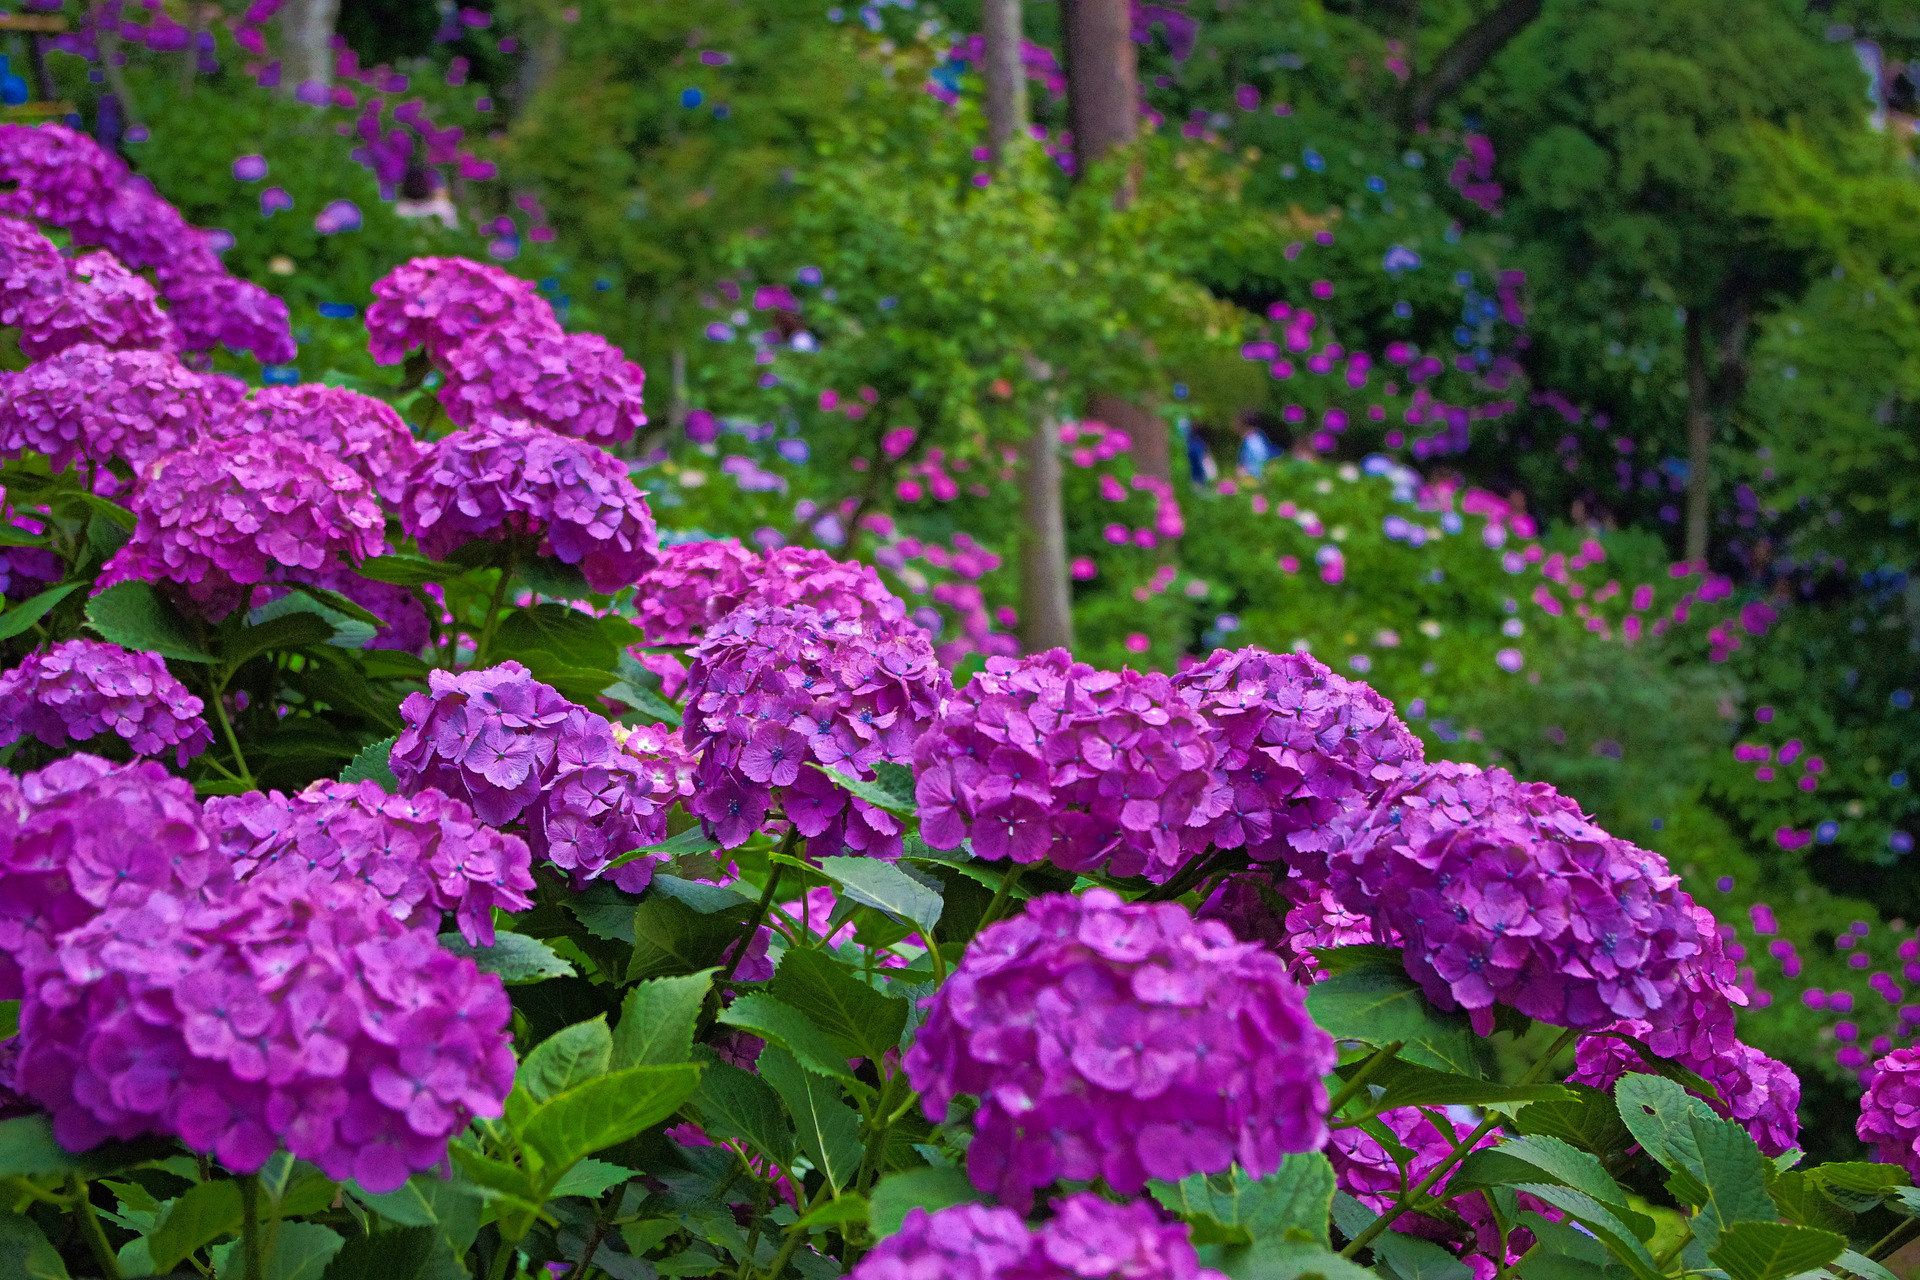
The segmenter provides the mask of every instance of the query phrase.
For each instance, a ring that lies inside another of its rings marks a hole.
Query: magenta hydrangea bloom
[[[102,465],[118,457],[139,473],[158,455],[187,446],[226,411],[226,388],[184,367],[172,354],[154,351],[114,351],[92,343],[68,348],[17,373],[0,376],[0,452],[13,457],[30,450],[46,454],[55,472],[80,459]]]
[[[179,334],[160,305],[154,287],[104,252],[93,252],[66,264],[68,277],[61,289],[32,297],[19,308],[20,350],[31,359],[41,359],[86,342],[113,349],[173,350],[179,347]]]
[[[1901,1047],[1875,1061],[1874,1074],[1861,1103],[1861,1110],[1856,1131],[1860,1140],[1873,1145],[1875,1161],[1897,1165],[1920,1178],[1920,1047]]]
[[[1317,981],[1323,970],[1314,950],[1366,944],[1380,940],[1373,920],[1343,909],[1327,886],[1297,878],[1273,878],[1261,870],[1225,877],[1196,913],[1199,918],[1217,920],[1227,925],[1237,939],[1258,942],[1287,961],[1290,972],[1301,981]]]
[[[1216,651],[1205,663],[1176,675],[1172,682],[1193,701],[1215,733],[1218,777],[1223,785],[1215,805],[1223,808],[1205,827],[1205,836],[1217,849],[1246,848],[1253,859],[1267,863],[1285,858],[1291,836],[1309,833],[1336,817],[1356,797],[1371,797],[1423,758],[1421,743],[1394,714],[1390,703],[1365,685],[1345,679],[1309,655],[1249,649]]]
[[[1015,1267],[1027,1262],[1034,1251],[1033,1234],[1019,1215],[1005,1208],[965,1202],[932,1213],[917,1207],[908,1212],[898,1232],[880,1241],[854,1269],[849,1280],[1006,1280]]]
[[[199,902],[157,893],[138,906],[113,907],[58,938],[59,972],[46,978],[22,1005],[19,1087],[52,1113],[55,1137],[69,1149],[84,1149],[107,1137],[167,1132],[238,1172],[256,1171],[281,1145],[337,1180],[354,1179],[371,1192],[387,1191],[447,1159],[447,1143],[476,1117],[499,1117],[515,1068],[508,1027],[512,1012],[500,980],[440,947],[433,933],[397,922],[385,897],[370,884],[316,874],[243,881],[226,893]]]
[[[378,364],[396,364],[412,350],[423,347],[436,366],[472,334],[510,326],[559,330],[550,306],[536,294],[533,284],[500,269],[461,258],[427,257],[411,259],[373,284],[374,302],[368,306],[365,317],[370,351]]]
[[[1055,1201],[1053,1217],[1033,1231],[1010,1209],[963,1203],[931,1213],[920,1207],[909,1211],[900,1231],[880,1242],[853,1270],[850,1280],[1224,1280],[1220,1273],[1202,1267],[1184,1224],[1166,1221],[1145,1201],[1120,1206],[1088,1192]]]
[[[1688,1052],[1669,1056],[1707,1081],[1717,1092],[1717,1096],[1700,1095],[1716,1112],[1743,1125],[1766,1156],[1777,1156],[1798,1146],[1800,1123],[1797,1111],[1802,1087],[1792,1068],[1743,1043],[1735,1041],[1704,1057]],[[1632,1046],[1613,1035],[1585,1035],[1577,1045],[1575,1070],[1568,1081],[1609,1090],[1626,1074],[1650,1072],[1649,1064]],[[1651,1025],[1634,1019],[1617,1024],[1609,1030],[1635,1038],[1651,1046],[1659,1037]]]
[[[1518,783],[1502,769],[1483,771],[1469,765],[1437,765],[1388,793],[1365,819],[1351,825],[1327,859],[1327,878],[1342,906],[1401,936],[1408,971],[1440,1009],[1466,1008],[1482,1035],[1492,1030],[1492,1006],[1499,1002],[1552,1025],[1593,1029],[1622,1019],[1655,1018],[1682,996],[1683,969],[1708,946],[1692,904],[1662,857],[1610,836],[1549,785]]]
[[[748,599],[759,576],[761,566],[757,557],[731,538],[662,545],[656,564],[635,584],[636,619],[651,645],[681,645],[697,644],[709,627]]]
[[[822,551],[799,547],[781,547],[768,553],[749,599],[742,602],[764,606],[806,605],[832,618],[850,619],[861,618],[890,627],[904,623],[906,616],[905,603],[885,587],[872,567],[859,561],[841,561]]]
[[[532,906],[531,857],[524,840],[481,825],[467,805],[430,787],[406,796],[390,796],[375,782],[322,782],[292,796],[255,792],[207,801],[206,820],[217,831],[238,875],[250,880],[283,873],[357,879],[370,884],[388,900],[396,920],[437,930],[441,912],[454,912],[460,932],[473,945],[492,946],[494,941],[493,908],[516,912]]]
[[[316,584],[337,591],[379,618],[382,624],[364,647],[370,649],[392,649],[417,654],[431,641],[431,622],[425,605],[414,591],[402,586],[378,582],[350,572],[342,571],[317,578]]]
[[[404,791],[413,795],[430,786],[464,801],[489,827],[524,822],[533,853],[573,872],[580,881],[599,877],[613,858],[662,841],[674,792],[656,783],[656,771],[624,747],[615,727],[603,717],[571,703],[516,662],[481,671],[429,673],[429,693],[411,693],[400,708],[405,727],[393,746],[389,762]],[[619,887],[637,893],[651,880],[654,863],[643,857],[616,868],[611,878]]]
[[[413,472],[401,510],[403,526],[429,556],[443,557],[473,538],[500,540],[517,535],[539,537],[539,552],[578,566],[592,590],[611,593],[636,582],[656,561],[656,530],[643,493],[633,485],[624,464],[600,447],[524,423],[496,422],[456,432],[442,439]]]
[[[68,286],[69,277],[67,261],[55,245],[31,224],[15,218],[0,216],[0,328],[20,325],[27,309],[41,299],[58,294]]]
[[[498,327],[482,329],[435,361],[447,377],[439,399],[454,423],[467,427],[501,418],[529,421],[568,436],[607,445],[628,441],[648,421],[642,406],[643,371],[598,334],[563,334],[549,316],[530,323],[516,319]]]
[[[0,123],[0,213],[36,220],[66,229],[75,245],[99,245],[133,270],[152,269],[169,306],[168,329],[187,350],[204,350],[222,342],[236,349],[253,351],[263,362],[284,363],[295,355],[285,303],[261,287],[229,275],[209,247],[208,233],[195,230],[141,178],[85,135],[57,124],[30,126]]]
[[[352,390],[315,383],[263,388],[214,425],[213,435],[222,439],[273,431],[305,440],[354,469],[381,499],[397,505],[407,491],[410,475],[425,452],[397,412],[386,403]]]
[[[97,590],[128,579],[163,580],[178,584],[211,617],[220,617],[243,602],[252,583],[313,580],[340,566],[384,553],[385,518],[363,478],[313,443],[267,432],[231,442],[213,442],[163,456],[153,465],[133,499],[137,522],[132,539],[104,567]]]
[[[1047,858],[1065,869],[1167,880],[1189,857],[1206,849],[1205,828],[1215,791],[1215,748],[1207,724],[1165,675],[1099,672],[1057,649],[1021,659],[995,657],[952,697],[916,752],[916,789],[924,839],[934,848],[955,848],[969,835],[978,855],[1027,863]]]
[[[75,754],[17,780],[0,770],[0,999],[18,998],[60,967],[53,948],[59,935],[90,920],[107,906],[137,906],[156,892],[187,899],[231,884],[231,869],[204,827],[192,786],[151,760],[122,766],[90,754]]]
[[[1134,1195],[1150,1177],[1169,1180],[1225,1170],[1235,1160],[1255,1179],[1277,1169],[1286,1153],[1318,1149],[1326,1140],[1324,1076],[1335,1063],[1334,1043],[1307,1016],[1303,994],[1278,958],[1174,903],[1128,904],[1108,890],[1094,889],[1081,896],[1049,895],[1031,901],[1023,914],[982,931],[930,1006],[929,1018],[903,1062],[930,1118],[939,1121],[959,1093],[981,1098],[967,1167],[974,1184],[1019,1209],[1054,1180],[1103,1178],[1116,1192]]]
[[[736,848],[764,823],[776,799],[816,856],[835,856],[847,848],[879,857],[897,857],[903,845],[899,818],[852,795],[822,772],[822,768],[869,781],[882,761],[905,765],[951,687],[923,632],[911,628],[887,629],[852,620],[833,620],[810,608],[748,608],[739,609],[714,626],[693,653],[687,683],[686,745],[700,756],[690,808],[724,847]]]
[[[180,766],[211,744],[212,734],[202,716],[204,702],[173,677],[158,654],[129,651],[116,645],[77,638],[30,654],[18,667],[0,675],[0,746],[30,735],[55,748],[112,732],[137,756],[159,756],[171,750]]]

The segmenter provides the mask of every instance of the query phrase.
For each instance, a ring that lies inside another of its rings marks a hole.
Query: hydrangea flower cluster
[[[235,874],[252,882],[277,874],[365,881],[389,902],[396,920],[437,930],[441,912],[454,912],[461,934],[474,946],[494,945],[493,910],[522,911],[532,906],[531,858],[524,840],[479,824],[468,805],[428,787],[407,796],[390,796],[374,781],[322,782],[290,797],[277,792],[213,798],[205,804],[206,817],[234,862]]]
[[[403,526],[429,556],[443,557],[474,537],[499,541],[514,535],[539,536],[539,551],[578,566],[592,590],[610,593],[635,583],[656,561],[656,530],[643,494],[632,484],[624,464],[600,447],[524,423],[496,422],[454,433],[442,439],[412,473],[401,509]]]
[[[132,502],[138,520],[131,540],[104,567],[97,590],[128,579],[163,580],[178,584],[211,617],[218,618],[243,602],[250,584],[273,581],[312,581],[337,565],[379,555],[385,550],[385,518],[363,479],[345,464],[310,442],[270,432],[167,454],[156,463]]]
[[[916,629],[893,630],[826,616],[805,606],[791,608],[740,608],[715,625],[691,656],[683,737],[699,757],[690,809],[725,848],[737,847],[763,824],[775,799],[814,853],[829,857],[847,847],[878,857],[896,857],[903,846],[897,817],[852,795],[832,781],[822,769],[871,780],[878,762],[906,763],[951,687],[924,634]]]
[[[93,252],[70,261],[56,252],[50,258],[30,246],[0,267],[0,319],[19,328],[19,349],[31,359],[41,359],[78,344],[89,343],[116,349],[176,349],[180,338],[151,284],[131,272],[107,252]],[[0,236],[11,250],[36,233],[15,222],[14,229]]]
[[[607,719],[571,703],[516,662],[508,662],[487,670],[458,673],[436,670],[429,675],[429,693],[411,693],[400,708],[405,727],[392,748],[390,766],[408,795],[434,788],[469,804],[482,823],[495,827],[524,821],[533,854],[572,871],[581,881],[599,877],[613,858],[664,839],[666,814],[676,793],[656,783],[657,771],[625,747]],[[638,858],[616,869],[611,878],[622,889],[637,893],[651,881],[654,863]]]
[[[377,364],[398,364],[410,351],[424,347],[429,358],[436,366],[471,335],[513,325],[538,324],[543,318],[551,324],[551,308],[539,297],[532,283],[498,268],[455,257],[423,257],[410,260],[372,284],[373,301],[364,313],[370,351]]]
[[[1220,1273],[1202,1267],[1184,1224],[1166,1222],[1145,1202],[1117,1205],[1089,1192],[1056,1201],[1054,1217],[1033,1231],[1010,1209],[974,1204],[954,1205],[929,1214],[923,1207],[910,1210],[899,1232],[881,1241],[852,1271],[852,1280],[1224,1280]]]
[[[1735,1041],[1704,1057],[1690,1052],[1668,1054],[1652,1050],[1661,1057],[1671,1057],[1712,1084],[1718,1096],[1701,1096],[1718,1113],[1744,1125],[1764,1154],[1775,1157],[1798,1146],[1800,1081],[1791,1068],[1752,1047]],[[1610,1091],[1624,1075],[1649,1071],[1648,1063],[1630,1045],[1615,1035],[1599,1034],[1582,1037],[1577,1047],[1575,1069],[1569,1081]],[[1659,1037],[1652,1026],[1644,1021],[1632,1020],[1617,1024],[1609,1030],[1638,1039],[1651,1047]]]
[[[252,352],[265,363],[285,363],[296,355],[285,303],[259,286],[230,276],[211,249],[206,233],[195,230],[146,181],[131,174],[124,163],[83,134],[56,124],[30,126],[0,123],[0,214],[35,220],[67,230],[76,246],[98,245],[134,271],[151,269],[169,306],[169,330],[186,350],[207,350],[221,344]]]
[[[411,473],[425,452],[397,412],[384,402],[343,387],[303,384],[260,389],[229,415],[214,421],[212,434],[218,438],[233,438],[270,431],[304,440],[357,471],[380,499],[397,505],[405,495]]]
[[[1378,941],[1374,920],[1343,909],[1326,886],[1297,878],[1277,877],[1263,869],[1225,877],[1196,913],[1199,918],[1223,922],[1241,940],[1258,942],[1287,961],[1291,974],[1303,981],[1317,981],[1321,971],[1314,949],[1357,945]]]
[[[171,750],[179,766],[211,745],[212,735],[201,714],[205,704],[174,677],[157,654],[130,651],[111,644],[76,638],[30,654],[19,666],[0,676],[0,746],[31,736],[54,748],[112,732],[137,756],[159,756]]]
[[[156,893],[138,906],[114,906],[58,939],[59,970],[45,977],[22,1007],[19,1086],[52,1113],[57,1140],[81,1150],[107,1137],[169,1132],[238,1172],[255,1172],[280,1145],[337,1180],[354,1179],[371,1192],[389,1191],[446,1159],[448,1141],[475,1118],[499,1116],[516,1067],[507,1030],[512,1011],[500,981],[438,945],[434,932],[401,925],[373,885],[319,875],[246,881],[209,902]]]
[[[931,1004],[929,1017],[903,1062],[930,1118],[940,1122],[956,1094],[980,1097],[967,1167],[974,1184],[1019,1209],[1055,1179],[1103,1179],[1121,1194],[1137,1193],[1150,1177],[1169,1180],[1223,1170],[1236,1160],[1255,1179],[1277,1169],[1285,1153],[1318,1149],[1326,1142],[1324,1074],[1335,1064],[1334,1043],[1307,1016],[1303,994],[1278,958],[1173,903],[1127,904],[1109,890],[1093,889],[1078,897],[1051,895],[1030,901],[1024,914],[983,930]]]
[[[1284,859],[1292,836],[1307,842],[1357,797],[1370,797],[1423,759],[1421,743],[1392,711],[1391,703],[1363,684],[1343,678],[1309,655],[1248,649],[1218,650],[1204,663],[1174,677],[1175,686],[1188,694],[1214,732],[1224,809],[1205,826],[1205,836],[1217,849],[1246,848],[1253,859],[1266,863]]]
[[[661,546],[657,562],[637,583],[635,595],[636,619],[651,645],[685,646],[697,643],[709,627],[744,602],[753,589],[760,574],[759,558],[732,539],[713,539]]]
[[[73,754],[19,780],[0,770],[0,1000],[28,995],[43,975],[59,969],[54,947],[59,935],[90,920],[106,907],[139,905],[155,892],[185,899],[231,884],[231,868],[203,828],[191,785],[150,760],[120,766],[91,754]]]
[[[447,378],[439,397],[452,421],[465,427],[501,418],[529,420],[568,436],[607,445],[628,441],[648,420],[642,408],[643,370],[625,359],[623,352],[595,333],[565,334],[549,317],[544,325],[518,324],[483,330],[445,355],[439,363]]]
[[[1326,867],[1339,903],[1403,938],[1406,966],[1436,1007],[1467,1009],[1481,1033],[1489,1033],[1496,1001],[1554,1025],[1591,1029],[1623,1019],[1655,1018],[1681,997],[1683,968],[1707,946],[1691,902],[1662,858],[1603,832],[1549,785],[1518,783],[1502,769],[1482,771],[1470,765],[1438,765],[1388,793],[1369,816],[1336,839]]]
[[[805,605],[831,618],[863,620],[896,628],[905,620],[905,604],[887,589],[870,565],[839,561],[821,551],[797,547],[777,548],[762,559],[731,539],[681,543],[661,548],[659,563],[636,584],[637,617],[651,645],[690,645],[698,642],[709,627],[739,607],[766,608]]]
[[[1165,881],[1208,843],[1204,828],[1215,791],[1216,752],[1208,725],[1169,679],[1157,674],[1099,672],[1060,649],[1020,659],[995,657],[955,695],[916,751],[916,788],[924,838],[932,848],[955,848],[970,834],[976,854],[1028,863],[1046,858],[1071,871],[1104,867],[1111,874]]]
[[[0,125],[0,213],[64,228],[79,246],[100,246],[135,272],[151,268],[170,309],[166,316],[184,349],[201,352],[224,343],[274,366],[294,358],[296,349],[285,303],[256,284],[230,276],[200,230],[195,230],[142,178],[134,177],[120,158],[103,151],[90,137],[60,125]]]
[[[1896,1048],[1875,1063],[1875,1071],[1862,1102],[1856,1130],[1859,1139],[1874,1146],[1874,1160],[1903,1167],[1914,1177],[1920,1177],[1920,1047]]]
[[[608,444],[628,440],[647,419],[642,407],[643,371],[599,335],[564,333],[550,308],[529,283],[498,269],[458,258],[419,258],[408,262],[375,283],[366,318],[372,355],[379,364],[395,363],[419,347],[447,379],[440,396],[450,418],[464,426],[484,426],[498,419],[525,419],[565,435]]]
[[[119,457],[139,473],[157,456],[187,446],[229,409],[232,400],[225,380],[204,377],[184,367],[173,355],[154,351],[115,351],[93,344],[74,345],[17,373],[0,375],[0,452],[13,457],[30,450],[46,454],[56,473],[80,458],[99,465]]]

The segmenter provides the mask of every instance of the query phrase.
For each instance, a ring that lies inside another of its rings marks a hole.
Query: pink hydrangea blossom
[[[303,384],[263,388],[212,425],[216,438],[231,438],[271,431],[308,441],[329,455],[353,468],[383,501],[398,505],[407,492],[410,476],[425,451],[396,411],[384,402],[344,387]]]
[[[515,324],[557,330],[550,306],[537,295],[532,284],[500,269],[460,258],[426,257],[410,260],[373,284],[374,302],[368,306],[365,317],[371,355],[380,365],[397,363],[413,350],[423,347],[436,366],[472,334]]]
[[[212,743],[211,732],[201,715],[205,705],[171,674],[158,654],[130,651],[111,644],[76,638],[30,654],[19,666],[0,676],[0,746],[30,735],[54,748],[112,733],[136,756],[159,756],[171,751],[181,766]]]
[[[980,1098],[967,1168],[975,1184],[1017,1208],[1053,1181],[1102,1178],[1120,1194],[1135,1194],[1150,1180],[1224,1171],[1235,1160],[1255,1179],[1277,1169],[1285,1153],[1318,1149],[1327,1139],[1323,1077],[1335,1063],[1334,1041],[1308,1019],[1302,992],[1278,958],[1174,903],[1127,904],[1109,890],[1093,889],[1080,896],[1050,895],[1030,901],[1023,914],[982,931],[931,1004],[928,1019],[903,1061],[931,1119],[939,1122],[960,1093]]]
[[[30,450],[47,455],[54,471],[63,470],[79,458],[102,466],[118,458],[138,473],[159,455],[187,446],[228,410],[228,388],[183,366],[172,354],[155,351],[116,351],[92,344],[74,345],[17,373],[0,375],[0,451],[13,457]]]

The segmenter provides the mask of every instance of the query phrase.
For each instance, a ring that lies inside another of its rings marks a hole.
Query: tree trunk
[[[993,162],[997,164],[1009,143],[1026,127],[1029,119],[1026,77],[1021,57],[1023,40],[1021,0],[985,0],[983,11],[984,74],[986,82],[986,109],[988,124],[988,142]]]
[[[138,116],[120,64],[122,54],[117,22],[107,20],[113,14],[104,3],[98,3],[95,10],[96,24],[96,37],[103,77],[117,100],[121,111],[123,129],[138,123]]]
[[[208,18],[207,6],[199,0],[189,0],[188,11],[188,38],[180,68],[179,94],[183,98],[192,96],[197,78],[201,36],[206,31]]]
[[[282,44],[280,89],[284,95],[324,99],[332,84],[334,61],[332,44],[340,0],[288,0],[281,11]]]
[[[1021,556],[1021,604],[1020,633],[1024,648],[1030,653],[1073,646],[1073,631],[1064,514],[1061,492],[1062,470],[1058,448],[1058,426],[1049,414],[1038,421],[1022,449],[1022,487],[1026,537]]]
[[[1408,127],[1426,125],[1436,107],[1478,73],[1516,36],[1541,15],[1543,0],[1505,0],[1463,32],[1438,58],[1431,69],[1414,80],[1406,111]],[[1409,41],[1409,60],[1413,57],[1413,43]]]
[[[1709,389],[1703,308],[1689,308],[1685,330],[1687,372],[1687,432],[1689,465],[1684,552],[1685,560],[1695,564],[1705,563],[1708,548],[1710,509],[1710,462],[1713,420]]]
[[[1138,107],[1137,56],[1131,33],[1130,0],[1065,0],[1064,24],[1069,104],[1077,176],[1083,180],[1092,166],[1113,148],[1133,141],[1137,135]],[[1165,423],[1158,415],[1110,395],[1097,394],[1089,400],[1088,415],[1125,431],[1133,438],[1135,470],[1171,486],[1172,478],[1171,447]],[[1130,174],[1115,195],[1116,205],[1124,207],[1137,191],[1136,175]]]
[[[1024,526],[1020,558],[1020,637],[1027,652],[1072,647],[1073,635],[1057,425],[1049,414],[1041,416],[1021,450],[1020,480]],[[1028,111],[1025,71],[1020,57],[1023,40],[1021,0],[986,0],[983,16],[984,66],[989,147],[996,165],[1028,126]],[[1027,364],[1039,380],[1051,378],[1051,371],[1029,355]]]

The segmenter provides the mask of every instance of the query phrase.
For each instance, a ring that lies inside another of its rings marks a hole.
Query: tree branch
[[[1521,31],[1540,15],[1544,0],[1503,0],[1499,4],[1460,35],[1440,56],[1431,70],[1418,78],[1407,107],[1407,122],[1411,127],[1426,123],[1437,106],[1471,79]]]

